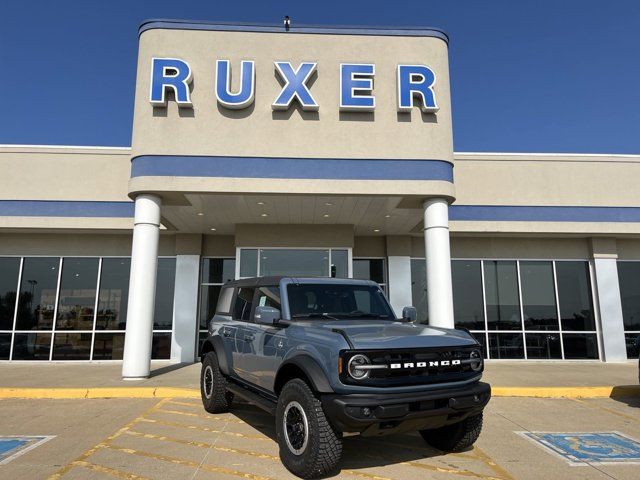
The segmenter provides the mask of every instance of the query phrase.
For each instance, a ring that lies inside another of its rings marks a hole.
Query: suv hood
[[[457,347],[472,346],[477,344],[474,338],[462,330],[446,329],[420,324],[396,321],[372,320],[355,320],[315,320],[305,321],[306,326],[332,330],[338,329],[344,332],[356,349],[392,349],[415,348],[444,347]]]

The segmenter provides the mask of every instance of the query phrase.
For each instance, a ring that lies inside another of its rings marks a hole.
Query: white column
[[[157,269],[161,200],[159,196],[148,194],[141,194],[135,198],[135,209],[128,305],[122,375],[125,380],[143,379],[149,376],[151,353]]]
[[[176,255],[176,262],[175,289],[174,299],[173,330],[171,352],[171,363],[191,363],[195,360],[198,337],[198,317],[197,319],[200,255]]]
[[[595,253],[594,264],[596,289],[600,315],[603,354],[605,362],[623,362],[627,361],[622,308],[617,267],[617,258],[600,258]]]
[[[398,318],[402,318],[402,311],[404,307],[412,305],[411,262],[409,256],[388,256],[388,282],[389,300]]]
[[[429,325],[447,328],[454,328],[451,267],[450,246],[448,218],[448,202],[441,198],[431,198],[424,202],[424,228],[427,271],[427,286]]]

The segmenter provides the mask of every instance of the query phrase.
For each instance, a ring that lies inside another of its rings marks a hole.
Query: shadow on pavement
[[[340,469],[372,468],[426,459],[443,455],[443,453],[428,446],[417,432],[403,435],[392,435],[381,437],[364,437],[356,436],[344,438],[342,460],[340,464]],[[264,411],[250,404],[234,401],[230,413],[242,420],[261,433],[276,442],[275,419]]]
[[[192,365],[192,363],[179,363],[177,364],[173,364],[164,366],[150,371],[149,379],[163,374],[165,374],[177,370],[187,367]]]
[[[624,386],[616,386],[614,387],[610,396],[611,399],[618,402],[623,403],[631,407],[640,408],[640,385],[626,385]]]

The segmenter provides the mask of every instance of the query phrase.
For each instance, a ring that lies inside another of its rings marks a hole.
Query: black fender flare
[[[202,346],[202,358],[207,353],[211,351],[215,352],[221,372],[225,375],[229,375],[230,371],[229,367],[225,353],[225,349],[223,341],[219,336],[209,336],[205,341]]]
[[[319,393],[335,393],[324,371],[317,361],[310,356],[305,354],[301,354],[291,358],[282,363],[278,369],[275,379],[275,386],[279,385],[279,379],[282,373],[286,371],[288,366],[295,366],[301,370],[309,380],[313,389]]]

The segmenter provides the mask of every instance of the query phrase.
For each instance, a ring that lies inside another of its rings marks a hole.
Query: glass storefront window
[[[95,302],[99,260],[95,258],[64,258],[63,263],[60,289],[58,299],[57,316],[55,330],[93,330]],[[54,356],[56,350],[54,346]]]
[[[487,320],[489,330],[518,330],[522,329],[522,325],[520,315],[520,306],[518,288],[517,267],[515,261],[484,261],[485,289]]]
[[[175,268],[176,262],[175,258],[159,258],[157,266],[156,296],[155,301],[154,330],[171,330],[173,322],[173,311],[175,278]]]
[[[66,257],[0,257],[0,360],[122,360],[127,309],[130,268],[130,258]],[[152,359],[170,357],[176,260],[172,257],[158,259],[154,340]],[[15,292],[19,282],[17,306],[15,304]]]
[[[426,266],[426,259],[411,259],[411,276],[412,298],[412,303],[417,311],[417,321],[420,323],[428,323],[428,310],[427,289]]]
[[[532,359],[561,359],[562,355],[560,338],[560,334],[555,332],[551,332],[547,333],[525,333],[526,340],[527,358]]]
[[[308,250],[286,249],[260,249],[259,276],[266,276],[283,275],[310,276],[329,276],[329,250]]]
[[[254,277],[258,276],[258,249],[241,249],[240,254],[240,278]]]
[[[18,280],[20,264],[20,258],[0,257],[0,330],[12,330],[15,310],[16,295],[18,284]],[[0,358],[2,358],[2,354],[0,349]]]
[[[556,263],[556,269],[559,303],[562,325],[562,329],[566,331],[596,331],[589,269],[588,262],[580,261],[563,261]]]
[[[564,351],[565,359],[598,359],[599,356],[598,351],[597,338],[596,334],[563,334]]]
[[[495,359],[519,359],[524,357],[523,337],[521,333],[507,333],[503,334],[497,333],[489,333],[489,348],[490,358]]]
[[[55,307],[60,259],[56,257],[28,257],[24,259],[19,299],[18,312],[16,322],[16,330],[51,330],[53,325],[53,319]]]
[[[235,279],[235,258],[205,258],[202,262],[202,284],[223,284]]]
[[[208,323],[214,315],[220,292],[222,287],[219,285],[202,285],[200,291],[200,329],[205,331],[208,327]]]
[[[482,283],[481,262],[468,260],[452,260],[452,282],[454,305],[454,318],[456,327],[463,327],[472,330],[485,330],[482,291]]]
[[[520,261],[520,271],[521,287],[525,330],[558,330],[559,328],[552,261]]]
[[[337,278],[348,278],[349,274],[348,273],[349,270],[348,265],[349,261],[348,256],[348,250],[331,249],[331,265],[330,276]]]
[[[640,336],[640,262],[636,261],[618,261],[617,264],[622,307],[623,319],[628,358],[637,358],[640,352],[638,351],[636,339]]]
[[[125,330],[126,324],[130,269],[130,258],[106,258],[102,260],[102,267],[96,324],[96,330]]]

